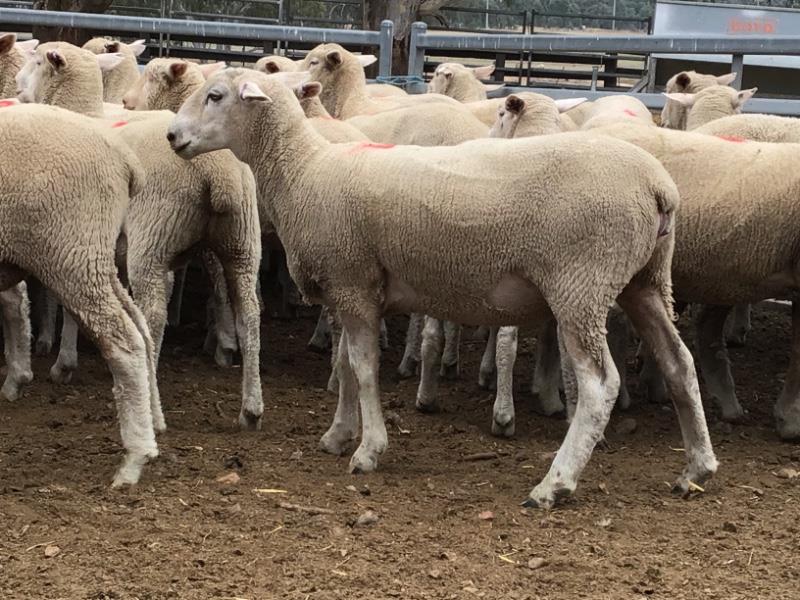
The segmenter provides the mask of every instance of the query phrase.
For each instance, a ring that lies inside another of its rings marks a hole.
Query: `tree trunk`
[[[367,20],[369,29],[378,30],[382,20],[388,19],[394,22],[394,33],[392,75],[406,75],[408,71],[409,41],[412,23],[422,16],[433,13],[443,6],[457,4],[459,3],[447,0],[367,0]]]
[[[103,13],[111,6],[112,0],[35,0],[33,6],[34,10],[44,10],[91,13]],[[41,42],[56,41],[64,41],[80,46],[93,36],[90,31],[72,28],[52,27],[33,27],[33,36]]]

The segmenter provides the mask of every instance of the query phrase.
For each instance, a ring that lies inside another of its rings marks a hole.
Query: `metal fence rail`
[[[526,52],[543,54],[565,52],[619,53],[649,55],[655,53],[684,54],[713,54],[732,55],[732,70],[737,72],[737,81],[733,83],[738,88],[741,83],[744,55],[800,55],[800,36],[773,36],[768,38],[727,36],[667,36],[661,35],[639,36],[608,36],[586,35],[567,36],[537,35],[445,35],[427,32],[426,23],[416,22],[412,27],[409,61],[409,75],[422,76],[424,68],[426,50],[443,52],[450,51],[463,52],[468,50],[490,52]]]
[[[0,8],[0,27],[12,30],[18,27],[43,26],[66,27],[105,32],[125,32],[145,37],[163,34],[202,39],[231,40],[253,42],[276,41],[303,43],[339,43],[345,45],[379,46],[379,75],[387,77],[391,75],[393,22],[384,20],[379,31],[337,29],[200,21],[67,12],[43,11],[24,9]]]

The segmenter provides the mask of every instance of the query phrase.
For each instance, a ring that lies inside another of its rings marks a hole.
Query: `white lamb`
[[[333,424],[322,440],[322,448],[340,454],[357,433],[359,399],[363,426],[361,444],[349,463],[352,472],[373,472],[388,442],[379,399],[378,374],[380,316],[390,312],[422,312],[464,323],[506,325],[557,318],[578,375],[581,395],[574,420],[547,476],[530,494],[526,504],[550,508],[558,498],[570,494],[605,426],[620,382],[608,350],[603,329],[608,308],[616,297],[666,368],[685,438],[688,465],[676,484],[681,491],[710,477],[716,469],[690,353],[682,343],[671,320],[670,259],[674,236],[670,225],[678,203],[677,189],[655,159],[629,145],[583,132],[513,141],[477,140],[452,148],[395,147],[390,149],[368,143],[328,144],[308,123],[294,94],[279,82],[253,71],[232,69],[215,74],[180,110],[167,135],[175,152],[186,159],[227,146],[253,168],[263,197],[271,199],[271,219],[287,250],[291,274],[306,298],[336,309],[344,325],[340,351],[340,398]]]

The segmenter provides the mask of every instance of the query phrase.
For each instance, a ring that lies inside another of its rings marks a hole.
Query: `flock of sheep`
[[[570,428],[545,478],[530,493],[525,505],[547,508],[573,492],[616,403],[629,404],[623,369],[630,324],[643,343],[645,378],[651,398],[674,401],[688,463],[674,486],[682,493],[702,484],[717,471],[692,358],[673,324],[676,306],[697,305],[697,353],[705,381],[726,420],[742,418],[725,348],[726,318],[737,307],[732,336],[745,337],[749,303],[769,298],[794,299],[800,274],[800,152],[800,120],[737,113],[755,91],[729,88],[732,77],[682,72],[671,79],[660,129],[645,106],[631,95],[559,102],[530,92],[490,100],[480,79],[492,71],[445,62],[435,70],[428,94],[411,96],[391,86],[367,84],[363,69],[375,58],[355,55],[334,44],[320,45],[298,63],[279,56],[263,57],[252,70],[155,58],[140,73],[135,61],[144,44],[95,39],[80,48],[59,41],[40,45],[0,34],[0,99],[0,135],[13,150],[0,165],[0,295],[7,373],[1,394],[13,401],[32,378],[27,276],[33,276],[50,293],[35,312],[37,353],[52,347],[55,299],[65,308],[60,347],[50,378],[66,383],[76,368],[78,326],[95,342],[111,369],[125,457],[113,485],[135,484],[147,460],[157,456],[156,434],[165,430],[155,374],[173,289],[179,294],[180,268],[198,253],[212,282],[212,340],[219,364],[228,364],[236,348],[243,353],[241,427],[258,429],[264,412],[259,367],[259,272],[263,252],[285,251],[282,283],[289,294],[295,284],[305,301],[324,306],[312,344],[333,338],[331,389],[339,392],[334,421],[321,440],[322,450],[341,455],[361,432],[350,471],[373,472],[388,442],[379,396],[378,373],[384,314],[411,314],[400,374],[420,374],[417,408],[434,410],[438,377],[456,374],[462,324],[489,329],[478,382],[497,389],[491,430],[498,435],[514,435],[512,380],[519,324],[540,327],[533,387],[543,414],[566,411]],[[779,433],[784,439],[800,439],[800,315],[795,307],[790,371],[774,408]]]

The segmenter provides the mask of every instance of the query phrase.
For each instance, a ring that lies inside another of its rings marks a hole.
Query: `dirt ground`
[[[221,369],[201,352],[202,328],[194,321],[168,332],[159,375],[169,429],[160,439],[161,456],[148,466],[137,488],[115,492],[108,487],[121,455],[107,369],[93,350],[82,353],[80,369],[71,385],[55,386],[45,379],[52,357],[35,361],[36,379],[19,403],[0,403],[0,599],[234,599],[563,599],[590,598],[737,599],[798,598],[800,583],[800,479],[778,478],[779,469],[800,467],[800,446],[778,442],[770,415],[788,360],[789,317],[757,308],[749,346],[731,351],[740,398],[749,412],[746,424],[730,428],[709,417],[721,471],[705,492],[686,500],[670,496],[669,484],[682,467],[681,439],[672,409],[639,402],[628,414],[615,413],[607,433],[608,448],[596,451],[575,495],[549,514],[518,505],[543,474],[566,429],[561,419],[539,417],[533,412],[528,391],[533,341],[523,341],[517,365],[517,436],[511,441],[490,436],[491,394],[476,387],[480,343],[464,343],[461,379],[441,385],[442,413],[424,416],[413,409],[415,383],[396,379],[404,319],[391,320],[392,349],[384,354],[382,377],[384,410],[397,412],[401,423],[390,427],[390,446],[376,475],[349,476],[346,459],[320,454],[316,443],[332,419],[336,399],[325,391],[328,359],[305,349],[315,321],[309,317],[293,322],[264,321],[262,361],[267,412],[261,433],[239,433],[235,423],[239,405],[239,368]],[[279,502],[322,508],[320,515],[279,507]],[[494,460],[464,461],[464,455],[494,451]],[[378,517],[373,525],[353,525],[369,509]],[[240,477],[238,484],[221,484],[217,478],[235,471]],[[635,418],[636,431],[619,432],[620,421]],[[282,494],[253,491],[266,488],[286,491]]]

